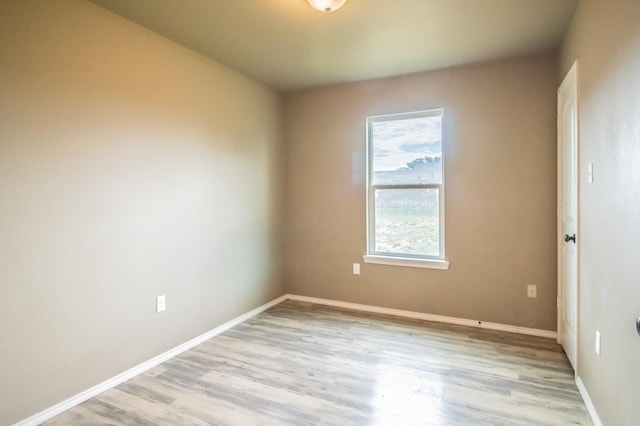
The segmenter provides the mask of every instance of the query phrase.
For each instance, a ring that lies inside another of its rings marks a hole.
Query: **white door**
[[[577,88],[577,63],[575,63],[565,78],[558,91],[558,339],[565,351],[575,371],[577,372],[578,304],[579,297],[578,274],[578,245],[579,241],[578,228],[578,111]]]

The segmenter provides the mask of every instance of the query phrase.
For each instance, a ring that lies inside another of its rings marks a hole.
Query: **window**
[[[368,248],[365,262],[447,269],[449,264],[444,259],[444,197],[443,110],[435,110],[367,117],[367,207]]]

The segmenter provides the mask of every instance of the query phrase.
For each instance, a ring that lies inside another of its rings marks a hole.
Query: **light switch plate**
[[[164,295],[160,295],[162,296],[157,296],[156,301],[156,311],[157,313],[162,312],[166,310],[166,296]]]
[[[588,171],[587,175],[588,179],[588,183],[593,183],[593,171],[594,163],[592,162],[591,161],[588,165]]]
[[[353,263],[353,274],[355,275],[359,275],[360,273],[360,264],[358,263]]]

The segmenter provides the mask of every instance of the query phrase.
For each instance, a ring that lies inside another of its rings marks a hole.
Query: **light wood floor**
[[[297,302],[287,301],[125,383],[98,396],[48,421],[48,425],[397,425],[592,425],[574,382],[572,370],[559,346],[553,340],[353,311]]]

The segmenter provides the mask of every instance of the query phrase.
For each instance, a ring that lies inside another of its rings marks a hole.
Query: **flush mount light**
[[[347,0],[307,0],[312,7],[319,11],[324,12],[332,12],[342,7]]]

